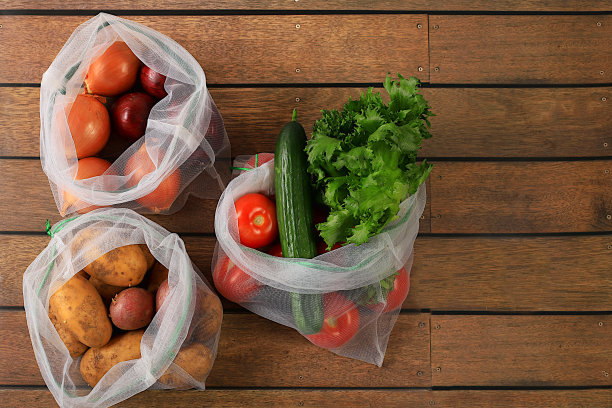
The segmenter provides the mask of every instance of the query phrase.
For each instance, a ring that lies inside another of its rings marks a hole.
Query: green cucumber
[[[317,255],[317,251],[313,225],[312,202],[312,194],[310,180],[307,171],[307,158],[304,150],[306,145],[306,136],[303,126],[296,121],[298,111],[294,110],[292,120],[283,127],[277,140],[275,152],[275,187],[278,228],[283,257],[292,258],[312,258]],[[291,299],[292,311],[297,328],[302,334],[312,334],[317,333],[321,330],[323,323],[323,304],[321,294],[301,294],[291,293]]]

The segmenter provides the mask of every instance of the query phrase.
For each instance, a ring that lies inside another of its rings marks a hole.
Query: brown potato
[[[156,292],[159,288],[163,281],[167,279],[169,271],[165,266],[158,262],[157,262],[150,271],[148,275],[148,281],[146,285],[146,289],[152,293]]]
[[[147,261],[144,254],[139,245],[128,245],[116,248],[98,258],[84,268],[86,272],[107,284],[115,286],[134,286],[140,283],[144,277],[147,271]]]
[[[113,366],[121,362],[141,358],[140,345],[144,330],[130,331],[114,336],[105,346],[97,348],[90,348],[83,356],[80,365],[80,371],[83,379],[93,388]]]
[[[117,327],[124,330],[134,330],[144,327],[150,323],[154,315],[154,298],[152,293],[140,287],[132,287],[122,291],[112,300],[110,308],[110,314],[113,324]]]
[[[72,358],[76,358],[84,353],[88,348],[87,346],[80,342],[77,338],[57,317],[55,306],[55,302],[52,307],[50,303],[49,312],[49,317],[52,323],[57,331],[60,338],[66,346]]]
[[[193,343],[182,348],[174,359],[173,363],[179,366],[195,379],[200,382],[204,381],[205,377],[210,371],[214,362],[214,357],[212,351],[207,347],[199,343]],[[160,377],[158,381],[165,385],[177,388],[191,388],[191,386],[186,380],[182,378],[181,374],[174,371],[172,364],[169,369]]]
[[[221,302],[217,296],[200,288],[198,292],[197,302],[192,325],[193,329],[193,335],[195,340],[201,342],[205,342],[217,334],[221,327],[223,315],[223,311]]]
[[[101,347],[109,341],[112,334],[112,326],[102,299],[91,283],[81,276],[75,275],[50,297],[49,307],[54,313],[59,321],[82,343],[90,347]]]
[[[89,282],[93,285],[101,296],[104,302],[106,307],[109,307],[113,297],[126,288],[127,287],[121,286],[117,286],[109,285],[94,276],[89,277]]]
[[[155,264],[156,260],[152,254],[151,253],[147,245],[145,244],[141,244],[139,245],[145,257],[147,264],[147,270],[150,270],[153,266]]]

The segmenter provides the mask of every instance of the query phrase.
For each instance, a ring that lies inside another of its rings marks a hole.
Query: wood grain
[[[217,359],[206,384],[212,387],[425,387],[432,386],[429,374],[429,314],[402,314],[398,319],[390,338],[383,367],[379,368],[373,365],[338,356],[313,345],[293,330],[249,313],[245,314],[224,314]],[[23,311],[0,310],[0,334],[3,340],[0,344],[0,361],[10,359],[13,363],[0,365],[0,385],[44,385],[32,349]],[[419,323],[424,323],[424,327],[419,327]]]
[[[577,386],[612,385],[612,380],[608,374],[612,369],[612,319],[611,315],[561,316],[456,316],[433,315],[431,319],[431,357],[433,386]]]
[[[222,390],[208,389],[204,391],[145,391],[120,403],[115,407],[132,408],[140,408],[144,406],[152,408],[181,407],[191,406],[228,408],[243,407],[328,407],[333,408],[339,406],[382,406],[389,407],[426,406],[432,399],[432,392],[427,390],[323,390],[304,389],[290,390],[285,389],[277,390],[246,390],[226,389]],[[35,406],[41,408],[55,406],[52,394],[47,389],[26,390],[16,389],[0,389],[0,398],[10,406]]]
[[[34,0],[18,0],[14,1],[2,0],[0,4],[0,9],[87,10],[94,12],[101,9],[108,10],[133,10],[144,9],[167,10],[271,10],[293,10],[297,12],[308,10],[348,10],[371,11],[375,10],[420,11],[540,11],[604,11],[609,9],[610,5],[606,0],[587,1],[583,0],[562,1],[556,0],[520,0],[516,1],[508,0],[501,0],[493,2],[482,0],[456,0],[440,2],[433,2],[429,0],[404,0],[400,2],[393,0],[306,0],[299,1],[271,0],[251,0],[247,1],[233,0],[220,0],[213,2],[201,2],[194,0],[170,0],[159,3],[148,0],[112,0],[70,3],[53,0],[44,3]]]
[[[575,236],[571,237],[461,237],[455,238],[433,237],[418,237],[415,246],[415,258],[411,273],[411,289],[403,307],[409,309],[440,311],[612,311],[612,277],[609,270],[612,263],[612,239],[607,236]],[[0,263],[0,306],[23,307],[22,290],[22,273],[49,242],[47,236],[5,235],[0,242],[0,259],[11,259],[11,262]],[[184,240],[189,256],[212,285],[210,267],[216,239],[211,237],[185,236]],[[237,310],[242,308],[224,299],[224,310]]]
[[[609,45],[609,39],[612,34],[612,15],[554,16],[433,15],[429,17],[430,37],[430,75],[432,83],[516,83],[520,84],[547,83],[610,83],[612,78],[612,49]]]
[[[425,141],[420,156],[425,157],[571,157],[603,156],[610,153],[610,147],[605,147],[604,143],[612,144],[609,134],[612,123],[612,87],[592,88],[424,88],[422,92],[437,116],[431,118],[433,138]],[[319,118],[321,109],[340,109],[349,97],[358,98],[364,88],[265,88],[211,88],[210,92],[223,117],[234,155],[274,151],[277,134],[289,118],[292,109],[297,107],[299,120],[309,135],[314,121]],[[40,152],[39,143],[40,122],[39,115],[39,88],[21,87],[0,88],[0,125],[0,156],[38,157]],[[375,90],[387,96],[383,89]]]
[[[609,407],[612,403],[612,393],[605,389],[586,389],[582,390],[463,390],[433,391],[434,407],[451,408],[504,408],[508,407],[519,408],[548,407],[563,408],[580,408],[584,407],[599,408]]]
[[[261,15],[239,16],[129,16],[130,20],[144,24],[170,37],[181,45],[195,57],[204,69],[208,83],[309,83],[382,81],[386,72],[401,72],[405,75],[417,74],[424,81],[428,81],[427,16],[423,15],[337,15],[332,19],[322,15],[279,16]],[[42,76],[74,29],[89,18],[81,16],[14,16],[2,16],[0,54],[4,56],[0,71],[0,82],[15,83],[39,83]],[[419,73],[418,67],[425,69]]]
[[[608,407],[612,399],[609,390],[601,389],[569,390],[440,390],[433,391],[423,390],[388,389],[382,390],[325,390],[297,389],[265,390],[208,389],[204,391],[145,391],[122,402],[116,407],[139,408],[143,406],[154,408],[198,406],[231,407],[327,407],[334,408],[338,406],[378,406],[403,408],[408,406],[413,407],[450,407],[455,408],[504,407],[525,408],[540,407],[573,408],[583,407],[598,408]],[[35,406],[41,408],[56,406],[51,393],[45,389],[0,389],[0,399],[10,406]]]
[[[430,177],[431,208],[432,212],[431,231],[435,233],[523,233],[612,231],[612,176],[609,171],[612,163],[607,159],[581,162],[437,162]]]
[[[4,211],[5,216],[0,219],[0,231],[35,231],[40,232],[44,230],[45,220],[49,219],[52,224],[61,219],[54,201],[46,176],[42,170],[39,160],[5,159],[0,161],[0,184],[3,188],[3,192],[14,199],[0,202],[0,212]],[[205,233],[214,233],[214,217],[217,200],[203,200],[190,195],[185,205],[179,212],[169,215],[147,215],[151,219],[172,232]],[[423,214],[425,218],[420,221],[421,232],[429,232],[429,211],[427,206]]]

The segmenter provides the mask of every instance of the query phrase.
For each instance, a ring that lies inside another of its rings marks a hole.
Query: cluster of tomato
[[[274,199],[258,193],[250,193],[239,198],[235,203],[240,240],[242,244],[248,247],[263,250],[271,256],[283,257],[281,245],[278,241],[278,229]],[[360,322],[359,309],[354,302],[338,292],[331,292],[323,295],[324,315],[323,327],[320,332],[305,336],[313,343],[323,348],[334,349],[340,347],[353,338],[359,329]],[[225,255],[222,255],[213,272],[213,278],[216,288],[225,298],[236,303],[246,302],[254,298],[263,285],[244,271]],[[384,313],[396,310],[401,306],[408,293],[410,284],[409,275],[403,267],[394,276],[393,284],[383,301],[367,299],[362,305],[375,312]],[[326,215],[321,207],[315,207],[313,213],[315,224],[326,221]],[[332,251],[342,246],[337,243],[329,251],[324,241],[318,239],[317,248],[319,254]],[[272,156],[259,161],[259,165],[271,160]],[[247,166],[255,167],[255,160],[251,159]]]
[[[116,41],[99,57],[89,66],[84,83],[84,93],[77,96],[74,102],[67,107],[67,122],[79,162],[75,180],[81,180],[112,173],[111,162],[95,156],[101,153],[114,134],[118,137],[117,143],[133,143],[145,134],[149,114],[156,102],[167,95],[164,85],[167,78],[144,65],[124,42]],[[165,178],[153,192],[138,199],[141,205],[155,212],[167,210],[172,204],[178,195],[181,179],[179,169]],[[156,169],[144,144],[128,159],[123,171],[123,175],[129,176],[126,187],[130,188],[138,184],[143,177]],[[79,200],[67,188],[63,188],[64,202],[62,215]],[[90,206],[77,212],[84,213],[100,207]],[[161,157],[165,152],[153,152]]]

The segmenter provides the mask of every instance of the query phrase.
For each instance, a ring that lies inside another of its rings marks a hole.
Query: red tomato
[[[265,163],[274,159],[274,154],[270,153],[260,153],[256,155],[254,155],[248,160],[247,165],[246,167],[253,168],[259,167],[263,165]]]
[[[366,305],[372,310],[378,311],[382,308],[382,313],[392,311],[400,307],[406,298],[410,288],[410,278],[405,268],[401,268],[395,277],[393,289],[387,294],[386,304],[383,309],[383,303],[379,303],[372,305]]]
[[[276,207],[274,202],[264,195],[256,193],[250,193],[238,199],[235,204],[238,220],[238,225],[241,244],[251,248],[259,248],[268,245],[274,241],[278,234],[278,228],[276,214]]]
[[[267,253],[273,256],[279,257],[283,257],[282,250],[282,248],[280,242],[278,242],[270,248]]]
[[[306,336],[312,343],[318,346],[329,349],[339,348],[353,338],[358,331],[360,322],[358,307],[353,302],[336,292],[328,293],[323,296],[324,310],[324,322],[321,331],[318,333]]]
[[[318,242],[317,243],[317,250],[318,254],[322,254],[325,253],[330,252],[341,247],[342,245],[339,243],[335,243],[330,250],[327,250],[327,245],[324,241],[320,241]]]
[[[224,297],[233,302],[238,303],[246,301],[253,297],[259,290],[262,285],[234,264],[225,254],[217,264],[213,273],[213,280],[216,288]]]

